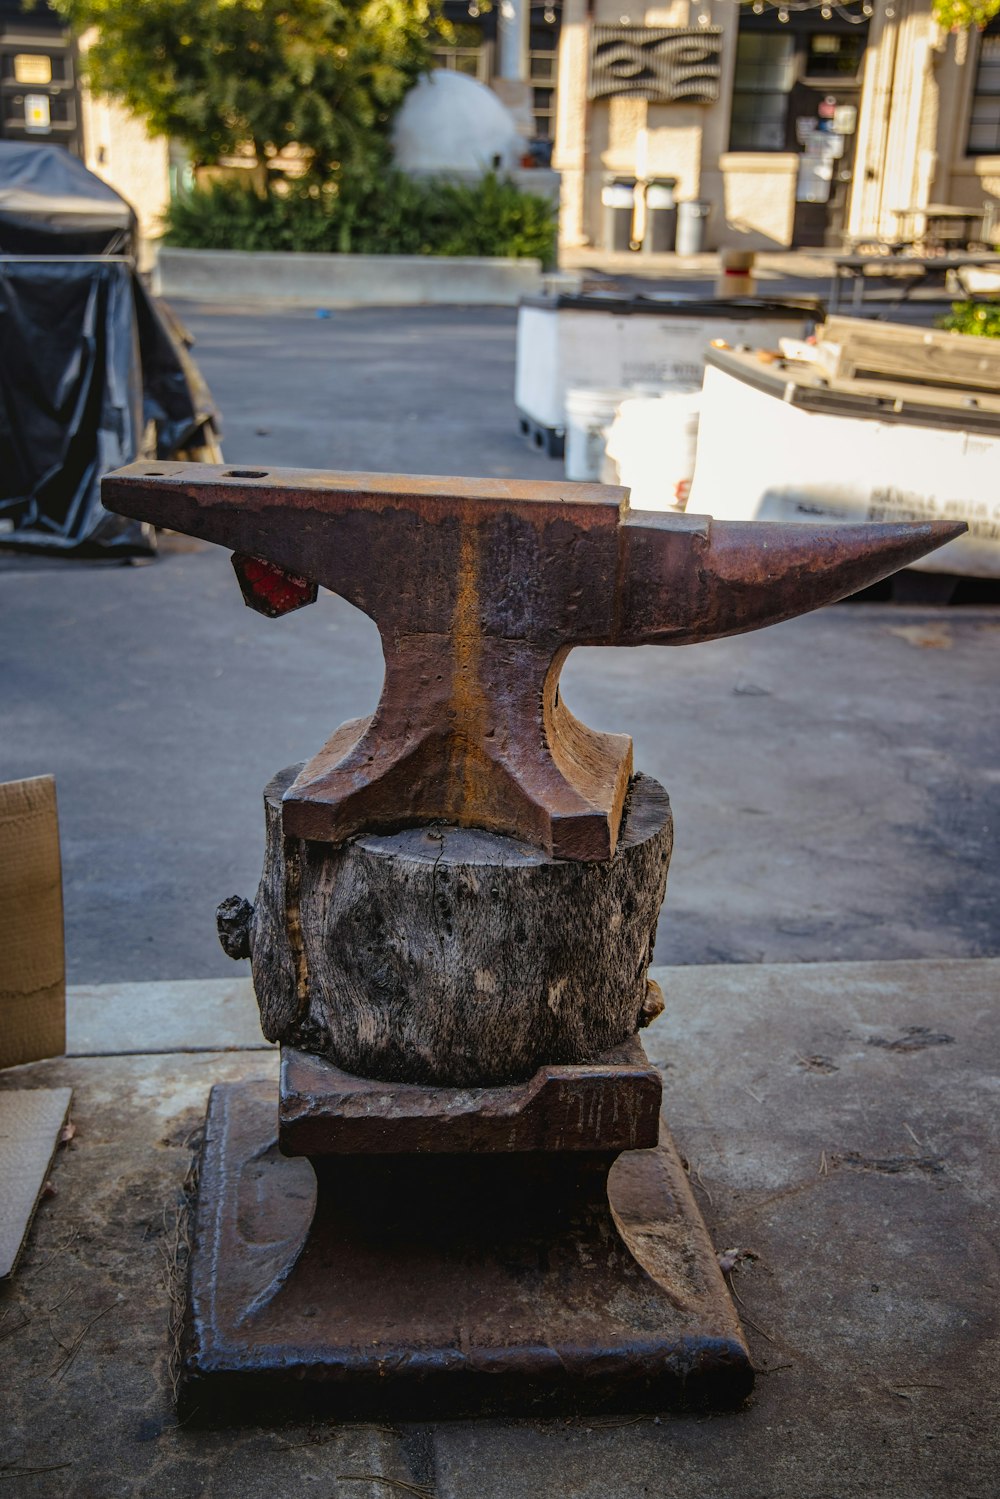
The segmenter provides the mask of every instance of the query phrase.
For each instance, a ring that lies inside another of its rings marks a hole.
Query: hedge
[[[452,256],[536,257],[548,266],[554,263],[556,247],[556,211],[550,199],[523,191],[512,181],[489,175],[474,183],[442,179],[415,179],[391,171],[362,189],[342,184],[320,189],[285,183],[261,197],[239,181],[227,180],[193,190],[174,200],[167,214],[166,241],[173,246],[198,249]]]

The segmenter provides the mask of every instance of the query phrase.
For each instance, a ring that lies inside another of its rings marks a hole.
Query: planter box
[[[431,304],[476,305],[516,305],[525,296],[539,293],[544,286],[541,262],[534,259],[247,252],[190,250],[161,246],[157,256],[156,287],[165,296],[228,304],[271,302],[290,306],[329,307],[364,305],[401,306]]]

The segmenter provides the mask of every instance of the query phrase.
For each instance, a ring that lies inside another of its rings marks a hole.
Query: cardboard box
[[[61,866],[55,781],[50,775],[0,784],[0,1067],[9,1067],[64,1053],[65,1047],[65,966]]]
[[[49,1172],[71,1101],[70,1088],[48,1089],[25,1088],[0,1092],[0,1283],[10,1277],[14,1272]]]

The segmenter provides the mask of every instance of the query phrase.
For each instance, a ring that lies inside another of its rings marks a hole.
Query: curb
[[[498,258],[247,252],[179,249],[159,246],[153,285],[162,296],[225,304],[264,302],[300,307],[405,306],[438,304],[516,306],[524,296],[542,293],[548,281],[539,260]]]

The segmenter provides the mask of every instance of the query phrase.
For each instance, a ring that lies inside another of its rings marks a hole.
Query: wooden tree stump
[[[286,837],[281,832],[281,797],[300,767],[276,775],[265,791],[266,856],[256,904],[247,926],[254,980],[265,1036],[329,1058],[348,1072],[372,1078],[446,1085],[488,1085],[525,1080],[543,1063],[588,1063],[624,1041],[660,1007],[647,991],[647,977],[672,846],[672,823],[668,798],[660,784],[640,774],[632,780],[615,857],[605,862],[560,861],[527,844],[486,832],[447,825],[414,827],[390,834],[362,834],[338,846]],[[225,902],[231,913],[242,903]]]

